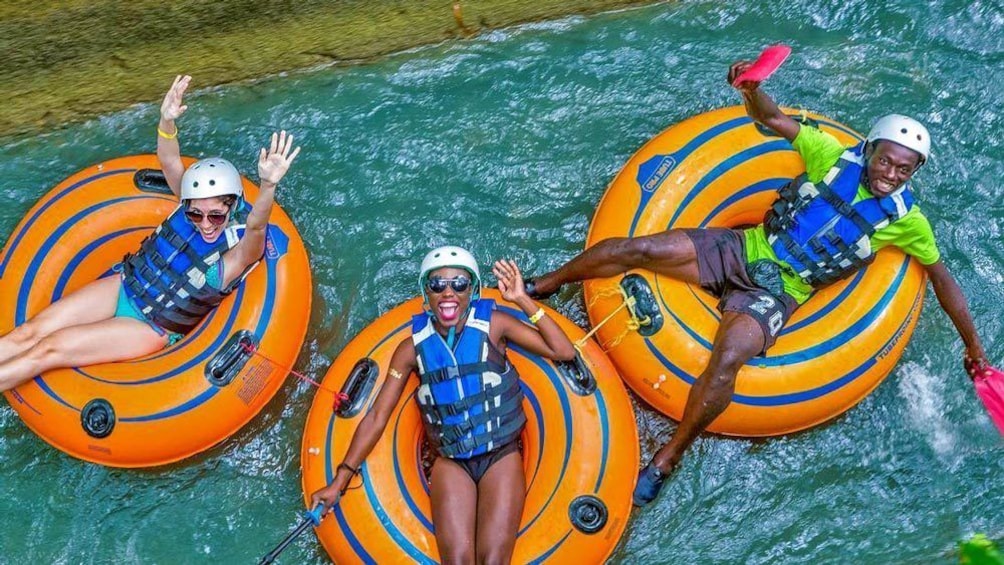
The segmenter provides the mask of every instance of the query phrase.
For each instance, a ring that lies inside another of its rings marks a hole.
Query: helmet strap
[[[446,342],[449,349],[453,350],[456,339],[456,326],[452,326],[448,329],[448,333],[446,338]]]
[[[457,325],[448,327],[446,341],[448,348],[452,350],[455,346],[457,331]],[[434,322],[441,323],[434,312],[428,306],[427,301],[424,305],[424,310]],[[460,319],[466,323],[467,318],[472,310],[473,306],[473,299],[465,311],[461,316]]]
[[[243,194],[240,195],[236,195],[234,202],[230,206],[229,223],[231,224],[236,221],[236,217],[239,210],[243,208],[244,200]]]
[[[859,183],[870,190],[870,182],[868,173],[867,160],[865,165],[862,169],[859,180]]]

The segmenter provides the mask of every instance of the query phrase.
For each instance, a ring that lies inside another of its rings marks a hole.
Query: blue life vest
[[[522,407],[523,396],[517,371],[490,342],[490,319],[496,303],[488,298],[474,301],[461,335],[452,351],[437,331],[430,315],[426,312],[412,318],[412,336],[416,352],[420,382],[416,396],[430,440],[442,456],[457,459],[465,459],[491,451],[516,439],[527,421]]]
[[[779,197],[767,213],[764,224],[768,240],[779,259],[787,263],[809,284],[815,287],[825,286],[848,276],[875,259],[869,238],[877,231],[905,216],[913,204],[913,197],[906,183],[891,195],[880,198],[868,198],[852,205],[865,169],[864,147],[863,143],[847,149],[819,183],[809,182],[806,174],[801,175],[779,191]]]
[[[123,285],[126,295],[148,320],[169,331],[184,334],[192,329],[229,294],[235,289],[255,265],[250,267],[225,288],[219,290],[206,282],[206,275],[211,265],[219,261],[224,253],[235,246],[243,234],[243,224],[228,226],[214,243],[206,243],[200,231],[185,218],[185,206],[181,205],[150,235],[143,241],[137,253],[126,255],[123,261]],[[241,200],[242,207],[236,212],[241,221],[245,220],[250,207]]]

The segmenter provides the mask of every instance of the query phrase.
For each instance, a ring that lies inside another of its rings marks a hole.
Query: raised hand
[[[741,91],[752,91],[757,89],[760,83],[752,81],[744,81],[739,84],[734,84],[735,79],[752,66],[754,62],[745,60],[741,60],[730,66],[727,78],[729,85]]]
[[[504,299],[510,302],[517,302],[520,298],[527,297],[521,273],[515,262],[507,259],[497,260],[493,266],[493,273],[498,280],[499,285],[499,289]]]
[[[191,80],[191,76],[185,75],[178,75],[175,79],[171,87],[165,96],[160,110],[161,118],[167,121],[173,121],[182,115],[187,109],[187,105],[183,105],[183,96],[188,87]]]
[[[290,165],[300,151],[300,147],[293,148],[293,135],[288,135],[284,130],[279,133],[272,133],[270,149],[261,148],[258,165],[259,177],[262,185],[276,185],[281,180],[288,170]]]

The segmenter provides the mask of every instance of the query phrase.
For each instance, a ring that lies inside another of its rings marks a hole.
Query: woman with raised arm
[[[576,350],[557,324],[526,294],[518,266],[510,260],[496,261],[493,270],[504,299],[517,305],[529,318],[531,325],[495,308],[493,300],[480,298],[481,281],[476,259],[463,248],[448,246],[432,250],[422,262],[419,283],[427,309],[412,319],[412,335],[400,342],[391,359],[386,380],[369,412],[364,416],[330,485],[312,494],[312,506],[322,502],[326,509],[335,503],[379,439],[411,375],[416,374],[420,382],[416,395],[427,436],[438,454],[431,471],[431,504],[436,539],[442,563],[508,563],[511,559],[525,499],[525,482],[519,438],[525,422],[519,376],[505,355],[509,342],[534,354],[557,360],[574,359]]]
[[[120,361],[147,355],[177,341],[234,290],[264,253],[266,231],[277,185],[300,150],[293,148],[293,137],[283,132],[272,134],[270,147],[260,151],[258,165],[261,189],[252,209],[244,202],[241,178],[235,166],[221,158],[201,159],[186,170],[181,159],[175,120],[188,108],[181,102],[191,77],[178,76],[165,97],[161,109],[157,154],[167,183],[181,203],[150,236],[145,239],[138,250],[124,259],[120,273],[99,279],[62,298],[0,338],[0,391],[11,389],[35,376],[53,369]]]

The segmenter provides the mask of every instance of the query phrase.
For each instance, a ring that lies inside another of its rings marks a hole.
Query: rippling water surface
[[[919,198],[936,231],[947,263],[961,282],[991,358],[1004,363],[1000,306],[1004,301],[1003,197],[1004,163],[1004,10],[998,2],[848,1],[788,3],[786,9],[761,7],[761,3],[687,2],[521,27],[398,55],[373,64],[278,76],[250,84],[195,92],[180,127],[183,150],[196,156],[225,155],[252,174],[255,151],[273,128],[295,132],[304,149],[278,196],[296,222],[311,252],[315,285],[313,322],[298,365],[318,377],[352,336],[380,314],[413,294],[418,261],[428,248],[449,242],[468,245],[485,264],[498,257],[514,257],[531,273],[553,268],[580,251],[595,204],[623,162],[652,135],[690,115],[741,101],[723,80],[729,63],[776,41],[792,44],[795,53],[766,88],[779,102],[823,112],[862,131],[885,112],[909,113],[930,125],[935,141],[933,161],[917,175]],[[925,562],[951,560],[955,541],[979,531],[1004,539],[1004,443],[984,414],[961,367],[961,342],[930,293],[924,315],[898,369],[868,399],[831,424],[793,436],[757,441],[702,437],[656,505],[636,513],[614,562]],[[302,505],[298,465],[300,433],[313,395],[307,386],[291,380],[268,407],[240,433],[208,453],[170,467],[144,471],[110,470],[70,459],[37,439],[5,404],[0,411],[0,563],[255,562],[294,525]],[[147,105],[42,136],[0,143],[0,243],[37,198],[65,176],[102,159],[154,150],[157,107]],[[643,408],[638,415],[645,459],[675,426]],[[305,534],[284,556],[284,563],[327,561],[314,536]],[[582,325],[586,319],[578,289],[558,306]],[[148,73],[167,88],[172,77]]]

